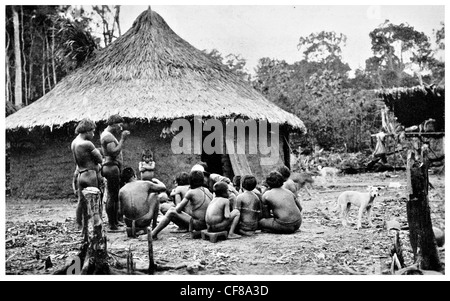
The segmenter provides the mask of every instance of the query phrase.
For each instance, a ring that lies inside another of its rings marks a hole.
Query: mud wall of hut
[[[11,142],[10,155],[10,178],[11,196],[22,198],[40,199],[75,198],[72,189],[72,182],[75,163],[69,146],[75,137],[73,126],[47,133],[20,133],[8,136]],[[154,153],[156,163],[155,176],[166,184],[170,189],[173,185],[173,179],[177,173],[190,170],[191,166],[200,160],[200,155],[173,155],[171,149],[171,137],[164,138],[160,136],[162,129],[171,124],[167,123],[152,123],[150,124],[134,124],[126,125],[131,134],[125,143],[123,151],[124,167],[131,166],[138,172],[138,164],[141,159],[143,149],[150,148]],[[96,147],[100,147],[99,134],[105,127],[98,126],[93,143]]]
[[[70,144],[73,137],[64,129],[51,132],[43,132],[41,131],[29,133],[24,132],[11,135],[7,135],[10,147],[8,150],[9,154],[10,188],[11,195],[15,197],[39,199],[67,198],[69,197],[74,198],[71,184],[75,165],[70,148]]]
[[[192,166],[200,160],[201,156],[193,154],[180,154],[174,155],[171,149],[171,141],[174,136],[161,137],[161,133],[164,128],[170,126],[170,123],[165,122],[159,123],[153,122],[150,124],[133,124],[128,127],[131,133],[126,143],[123,151],[124,165],[132,167],[138,173],[138,165],[141,160],[143,149],[151,149],[154,155],[155,163],[155,177],[165,183],[168,189],[173,188],[173,181],[178,173],[185,171],[189,172]]]
[[[45,132],[9,135],[11,141],[10,156],[10,177],[11,196],[16,197],[38,199],[73,198],[72,182],[75,165],[70,148],[70,144],[75,137],[73,126],[49,132]],[[131,166],[138,172],[138,166],[144,149],[149,149],[153,151],[156,163],[155,177],[165,183],[168,189],[173,188],[173,180],[177,174],[184,171],[189,172],[191,167],[197,162],[201,160],[201,154],[180,154],[174,155],[171,149],[171,143],[173,136],[169,135],[165,137],[161,136],[162,130],[170,126],[170,122],[132,123],[124,125],[131,133],[124,145],[123,153],[124,167]],[[284,162],[283,147],[285,143],[283,135],[280,135],[280,149],[278,163],[273,166],[261,166],[261,157],[259,153],[259,142],[258,146],[258,154],[248,154],[247,158],[253,174],[261,182],[269,172]],[[105,126],[98,126],[93,143],[96,147],[100,147],[99,136]]]

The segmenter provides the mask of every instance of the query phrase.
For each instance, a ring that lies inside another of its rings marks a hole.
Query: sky
[[[407,23],[432,38],[433,29],[439,29],[441,22],[445,21],[445,6],[436,2],[428,1],[431,5],[350,5],[302,5],[286,4],[282,1],[266,1],[264,5],[205,5],[201,3],[191,1],[186,5],[151,5],[151,9],[161,15],[168,25],[182,38],[200,50],[209,50],[216,49],[224,56],[231,54],[239,55],[247,61],[246,67],[249,72],[253,73],[259,59],[265,57],[281,60],[291,63],[302,60],[302,54],[297,47],[300,38],[322,31],[333,31],[347,35],[347,42],[342,53],[343,61],[348,63],[352,70],[351,75],[356,69],[365,67],[365,60],[372,55],[369,33],[385,21],[390,20],[393,24]],[[138,15],[148,8],[148,5],[121,5],[121,23],[122,33],[129,29]]]

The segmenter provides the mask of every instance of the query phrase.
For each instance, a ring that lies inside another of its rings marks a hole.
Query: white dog
[[[371,212],[373,204],[375,197],[380,195],[381,187],[376,187],[368,186],[368,192],[346,191],[340,194],[337,201],[337,205],[335,209],[338,209],[341,217],[343,226],[348,226],[348,215],[351,205],[359,206],[359,212],[358,216],[357,229],[361,229],[361,223],[362,217],[365,211],[367,211],[369,226],[373,227],[371,219]]]

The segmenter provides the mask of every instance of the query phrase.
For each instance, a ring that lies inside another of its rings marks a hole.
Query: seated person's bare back
[[[258,222],[261,217],[261,201],[257,194],[253,190],[255,189],[257,182],[254,176],[244,176],[242,179],[242,186],[243,192],[238,195],[236,202],[236,209],[240,211],[240,219],[238,225],[238,233],[244,235],[252,235],[257,230],[258,226]]]
[[[156,239],[158,233],[164,229],[171,221],[181,228],[186,228],[190,226],[195,230],[199,230],[206,229],[206,224],[205,217],[207,208],[212,198],[212,193],[206,188],[202,186],[204,182],[204,177],[202,171],[192,171],[189,178],[190,188],[181,202],[175,207],[168,208],[169,209],[156,228],[152,233],[153,238]]]
[[[270,189],[265,192],[262,197],[262,202],[266,209],[264,214],[264,218],[259,221],[259,226],[262,230],[271,232],[287,234],[292,233],[298,230],[302,222],[302,218],[301,213],[302,209],[299,201],[292,192],[282,187],[284,180],[280,173],[275,171],[270,173],[265,182],[268,184]],[[270,209],[271,214],[268,213]]]
[[[241,237],[234,233],[236,226],[239,221],[239,217],[240,213],[237,209],[230,211],[230,203],[228,191],[228,185],[223,182],[219,182],[214,185],[215,196],[209,205],[206,212],[206,221],[208,232],[212,232],[229,231],[228,238],[236,238]]]
[[[128,227],[132,227],[133,220],[136,228],[145,228],[150,226],[153,220],[153,227],[156,227],[156,220],[158,213],[159,204],[158,195],[156,192],[164,191],[166,188],[164,184],[155,178],[151,181],[147,181],[137,180],[134,170],[131,168],[125,168],[122,173],[122,179],[126,184],[119,190],[119,199],[125,222]]]

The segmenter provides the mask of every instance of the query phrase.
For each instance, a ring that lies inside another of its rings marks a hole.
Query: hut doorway
[[[222,155],[213,153],[214,154],[207,154],[203,152],[202,151],[201,161],[205,162],[208,166],[208,172],[212,173],[216,173],[222,175],[223,173],[222,160]]]
[[[208,166],[208,172],[212,173],[216,173],[224,176],[230,178],[228,179],[233,179],[234,175],[233,170],[230,159],[228,154],[219,154],[215,153],[209,154],[205,153],[204,147],[202,147],[201,161],[205,162]],[[203,145],[204,140],[212,131],[203,130],[202,145]]]
[[[207,154],[203,152],[200,160],[208,164],[208,171],[211,173],[216,173],[224,176],[230,179],[233,179],[234,175],[233,168],[228,154]]]

